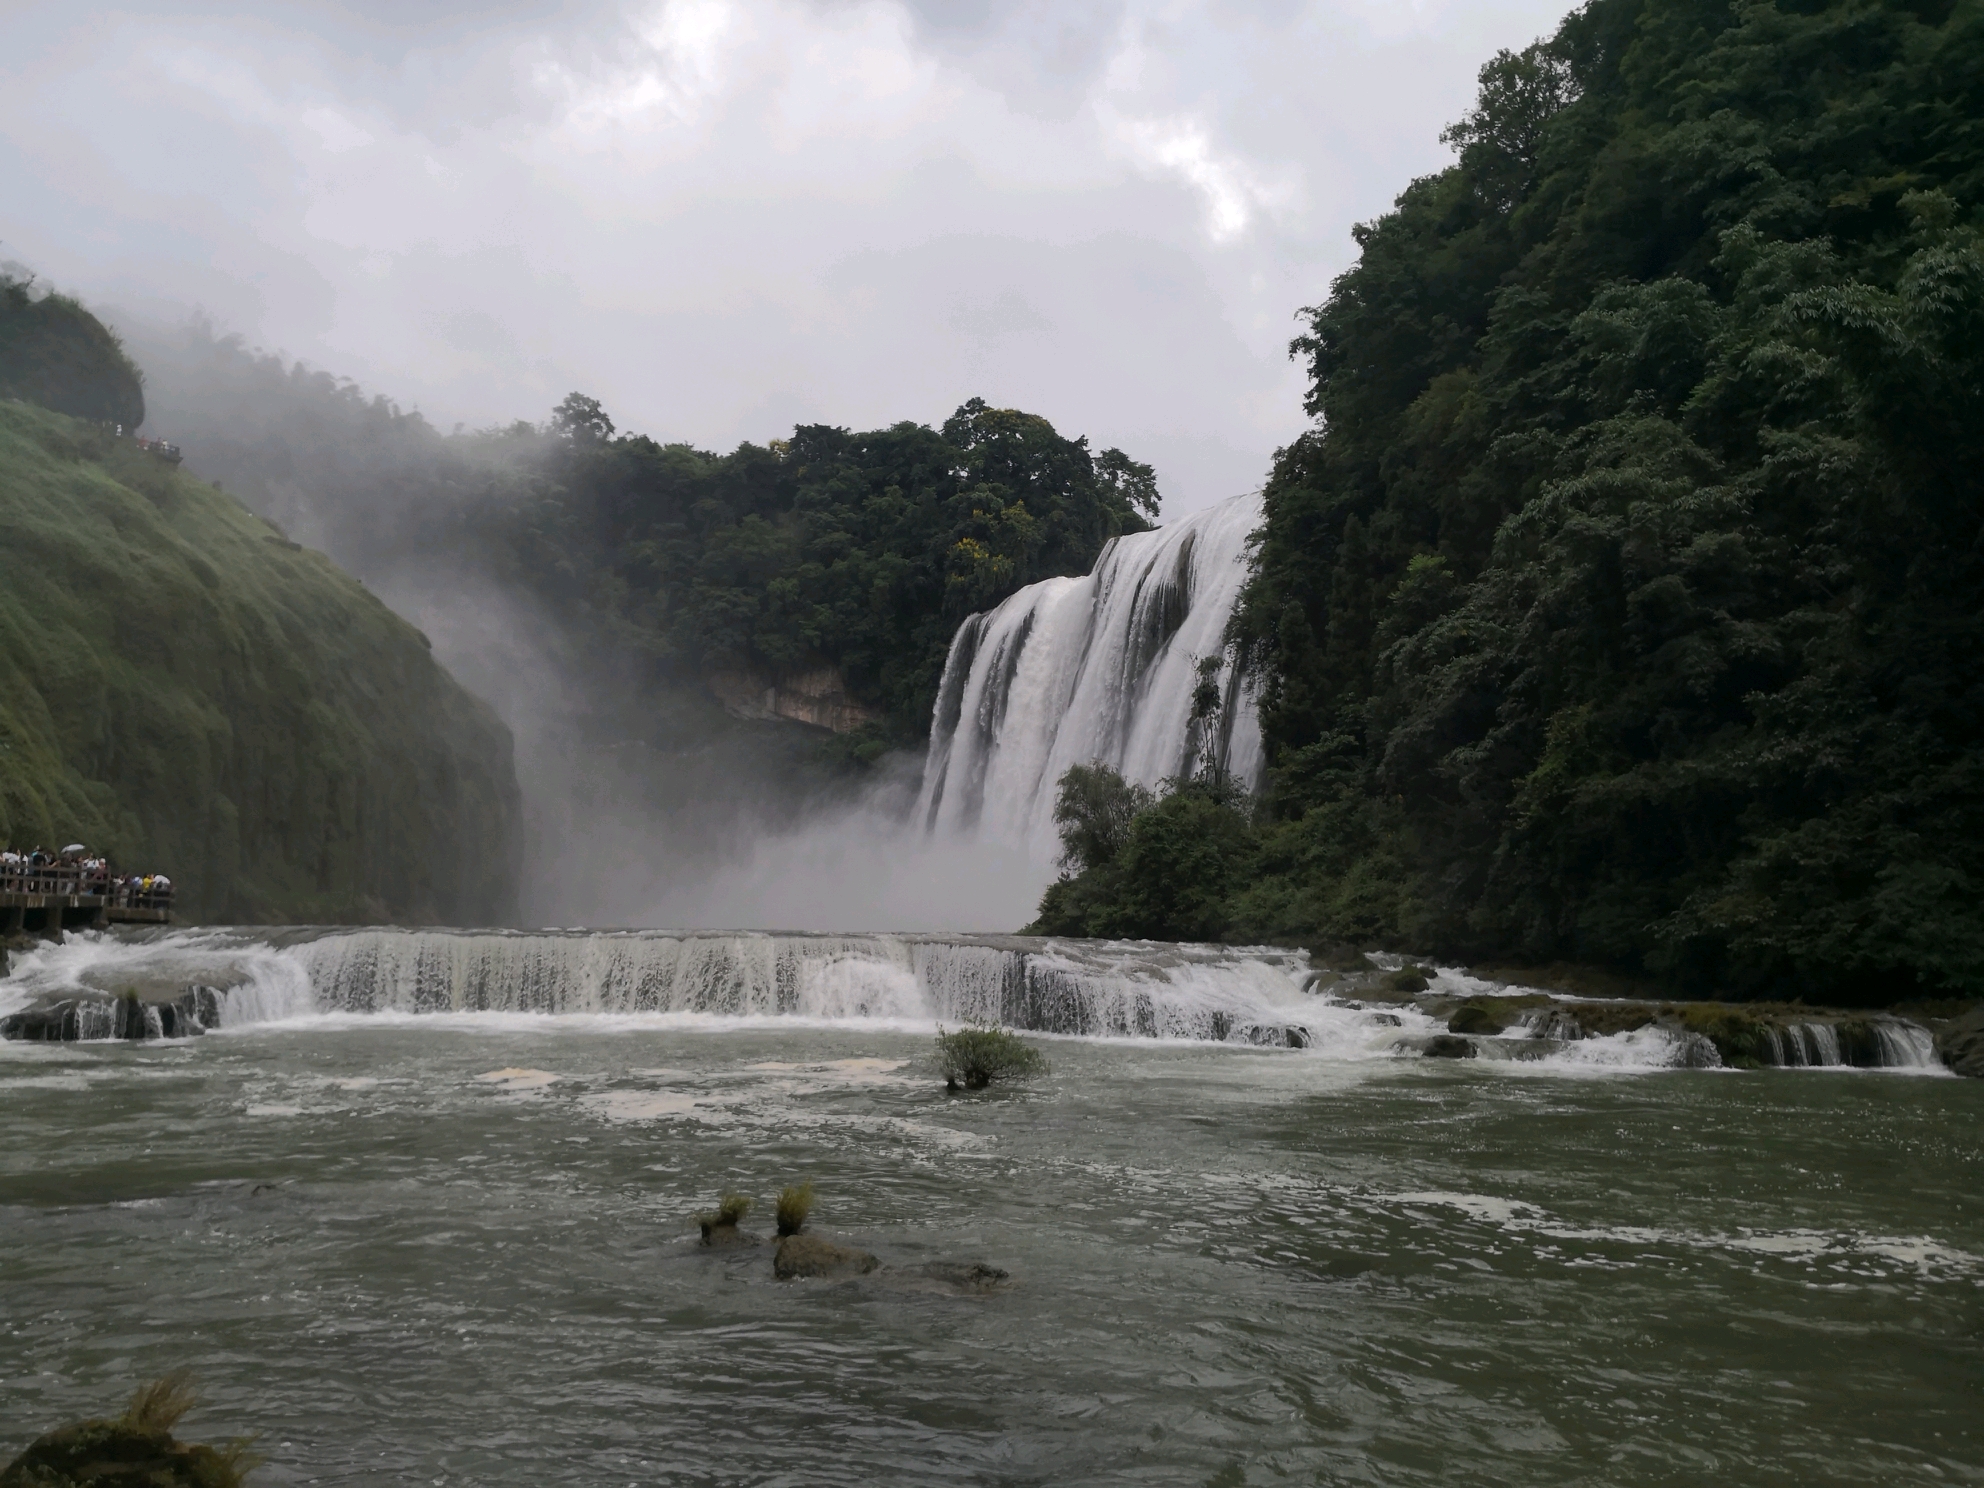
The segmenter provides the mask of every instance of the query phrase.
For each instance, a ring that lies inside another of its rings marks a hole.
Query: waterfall
[[[1160,529],[1114,539],[1086,577],[1049,579],[1020,590],[995,609],[967,618],[953,639],[940,686],[917,815],[926,828],[1001,840],[1042,850],[1053,846],[1052,807],[1058,778],[1071,765],[1101,761],[1145,786],[1188,772],[1202,744],[1223,768],[1249,786],[1257,784],[1264,760],[1252,687],[1229,666],[1221,673],[1222,704],[1211,740],[1194,740],[1191,716],[1200,660],[1224,656],[1224,632],[1248,573],[1247,540],[1262,520],[1261,499],[1253,494],[1229,500]]]
[[[316,1011],[354,1013],[522,1012],[552,1014],[676,1014],[731,1018],[866,1019],[922,1023],[988,1021],[1045,1032],[1093,1036],[1206,1039],[1282,1045],[1313,1043],[1325,1029],[1360,1037],[1379,1026],[1354,1010],[1334,1007],[1306,994],[1306,954],[1298,951],[1000,937],[738,933],[507,933],[379,930],[330,934],[289,952],[306,972]]]
[[[1918,1025],[1894,1018],[1875,1016],[1838,1022],[1802,1021],[1775,1026],[1765,1023],[1758,1029],[1761,1041],[1760,1062],[1768,1066],[1787,1068],[1850,1068],[1941,1069],[1930,1031]]]

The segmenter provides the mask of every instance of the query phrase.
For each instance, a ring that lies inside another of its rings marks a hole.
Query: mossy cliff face
[[[218,489],[185,476],[102,428],[18,403],[0,401],[0,840],[56,846],[78,839],[130,866],[173,876],[180,918],[204,921],[507,923],[514,915],[521,812],[507,730],[432,659],[424,638],[322,555],[297,547]]]

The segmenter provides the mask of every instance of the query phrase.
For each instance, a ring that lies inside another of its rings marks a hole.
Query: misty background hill
[[[924,923],[1009,928],[1025,919],[1042,871],[1014,850],[902,842],[898,822],[915,788],[946,648],[963,617],[1042,577],[1085,572],[1110,536],[1145,528],[1158,505],[1153,471],[1115,449],[1094,453],[1037,416],[970,403],[939,428],[907,423],[868,433],[802,426],[788,439],[721,455],[616,432],[608,411],[576,394],[537,424],[445,432],[354,383],[255,349],[198,318],[166,327],[123,313],[116,324],[146,375],[149,431],[170,431],[191,471],[216,481],[303,544],[326,552],[425,632],[454,676],[497,708],[515,734],[526,821],[523,915],[545,923]]]

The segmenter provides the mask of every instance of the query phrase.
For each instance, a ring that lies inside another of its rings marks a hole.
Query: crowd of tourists
[[[108,903],[122,907],[169,909],[173,882],[164,874],[118,876],[107,858],[90,852],[83,844],[73,844],[56,853],[37,847],[24,852],[9,848],[0,849],[0,893],[53,894],[76,894],[100,896]]]

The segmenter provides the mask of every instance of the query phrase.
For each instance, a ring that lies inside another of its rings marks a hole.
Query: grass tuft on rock
[[[776,1205],[777,1234],[782,1237],[800,1234],[814,1205],[815,1197],[812,1182],[806,1181],[799,1184],[786,1187],[780,1191]]]
[[[1007,1030],[992,1027],[963,1029],[951,1032],[940,1029],[937,1036],[939,1069],[948,1088],[983,1089],[995,1082],[1021,1083],[1048,1073],[1049,1064],[1041,1053]]]
[[[199,1395],[193,1384],[190,1370],[182,1368],[140,1387],[134,1393],[118,1424],[139,1432],[169,1433],[183,1416],[199,1403]]]
[[[734,1192],[725,1192],[720,1198],[716,1209],[697,1216],[698,1222],[706,1239],[712,1230],[719,1228],[736,1228],[749,1212],[754,1202],[751,1198]]]
[[[186,1488],[243,1488],[247,1472],[260,1463],[248,1438],[236,1438],[214,1445],[184,1443],[173,1438],[172,1429],[199,1401],[188,1371],[181,1369],[139,1388],[116,1420],[91,1419],[59,1428],[40,1436],[0,1472],[0,1488]]]

